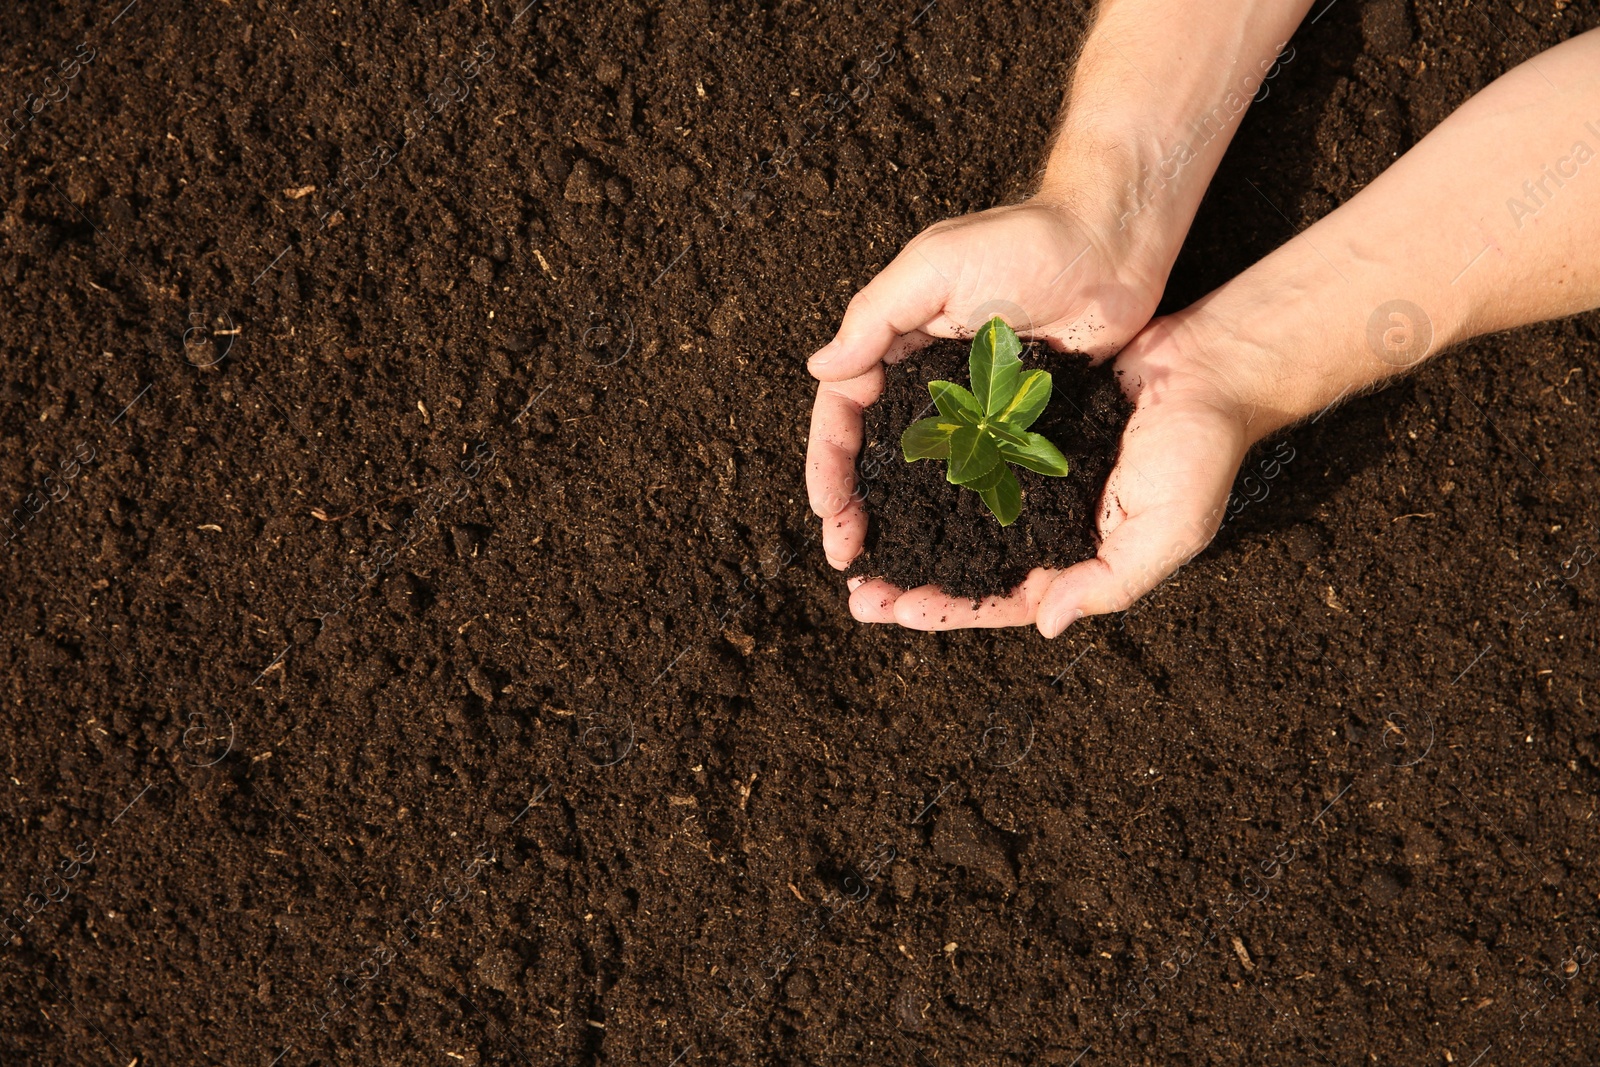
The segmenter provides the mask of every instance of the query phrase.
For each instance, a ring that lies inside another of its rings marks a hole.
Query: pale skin
[[[851,301],[836,336],[808,364],[819,383],[807,456],[808,491],[830,565],[844,570],[864,546],[868,520],[856,490],[855,459],[862,445],[862,410],[882,393],[884,365],[933,337],[969,336],[976,317],[998,312],[1024,334],[1062,348],[1111,357],[1136,408],[1100,507],[1098,556],[1064,570],[1036,569],[1011,594],[974,604],[928,586],[902,591],[881,580],[851,579],[850,608],[856,619],[926,630],[1034,625],[1051,639],[1082,617],[1124,610],[1208,544],[1220,523],[1240,462],[1256,442],[1472,337],[1600,307],[1600,29],[1567,41],[1504,75],[1466,103],[1354,198],[1227,284],[1177,314],[1150,321],[1174,258],[1240,116],[1231,100],[1247,99],[1311,4],[1292,0],[1213,5],[1183,0],[1106,2],[1083,50],[1039,193],[1024,203],[940,223],[919,235]]]

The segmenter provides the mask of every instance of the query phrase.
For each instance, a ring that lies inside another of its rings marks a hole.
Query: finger
[[[821,381],[838,381],[854,378],[885,359],[897,337],[922,327],[942,311],[951,287],[945,273],[934,265],[926,241],[914,240],[889,265],[851,299],[835,337],[809,359],[808,370]]]
[[[1051,639],[1083,616],[1124,611],[1205,547],[1210,537],[1199,538],[1186,509],[1159,508],[1129,517],[1105,537],[1097,557],[1062,571],[1042,597],[1037,614],[1038,630]]]
[[[851,497],[844,509],[832,516],[823,518],[822,545],[829,564],[837,570],[845,570],[862,550],[868,529],[868,520],[864,504],[858,497]]]
[[[853,583],[859,581],[854,587],[849,600],[852,616],[859,621],[867,623],[892,623],[896,621],[895,604],[903,593],[899,588],[881,579],[853,580]]]
[[[951,597],[934,585],[927,585],[908,591],[897,600],[894,606],[895,621],[908,628],[927,631],[937,631],[966,628],[994,628],[1027,625],[1032,622],[1042,597],[1060,571],[1035,568],[1019,586],[1007,595],[986,597],[975,606],[970,597]]]
[[[842,382],[820,382],[813,410],[808,445],[807,479],[808,501],[814,513],[825,518],[838,513],[852,495],[861,495],[856,467],[863,440],[862,411],[881,395],[884,381],[883,367],[877,366],[857,378]],[[929,344],[935,339],[918,330],[896,339],[885,361],[893,364]]]
[[[827,518],[842,511],[856,492],[856,459],[861,449],[863,433],[862,410],[880,396],[883,385],[882,367],[875,367],[859,377],[843,382],[820,383],[813,409],[807,452],[807,487],[810,506],[819,517]]]

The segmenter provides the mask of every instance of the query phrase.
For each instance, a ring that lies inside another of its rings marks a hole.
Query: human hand
[[[1044,340],[1056,347],[1105,356],[1116,352],[1145,325],[1158,302],[1169,264],[1133,247],[1133,232],[1114,223],[1090,227],[1079,211],[1059,200],[1039,199],[942,222],[921,233],[851,301],[835,338],[811,358],[809,369],[820,382],[813,411],[807,460],[807,487],[812,509],[823,521],[823,547],[831,566],[844,570],[864,546],[868,523],[855,474],[863,433],[862,411],[882,394],[884,367],[935,337],[966,337],[997,313],[1024,337]],[[881,597],[889,587],[878,582],[872,588]]]

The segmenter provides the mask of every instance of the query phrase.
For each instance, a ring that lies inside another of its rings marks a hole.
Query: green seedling
[[[1017,334],[997,316],[984,325],[973,339],[969,359],[972,390],[948,381],[931,381],[928,388],[939,415],[914,422],[902,435],[901,444],[905,460],[943,459],[948,462],[947,481],[976,491],[1003,527],[1015,522],[1021,510],[1021,489],[1009,464],[1015,464],[1042,475],[1057,477],[1068,475],[1068,460],[1046,437],[1028,430],[1044,410],[1052,394],[1052,375],[1039,369],[1023,373],[1019,356],[1022,346]]]

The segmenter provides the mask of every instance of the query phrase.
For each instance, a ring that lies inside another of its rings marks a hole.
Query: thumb
[[[882,271],[851,299],[835,337],[809,359],[808,370],[820,381],[840,381],[858,377],[883,360],[898,337],[925,325],[943,310],[951,288],[947,278],[924,253],[918,241],[913,241]]]
[[[1204,548],[1215,532],[1215,523],[1203,521],[1199,515],[1177,514],[1182,508],[1168,507],[1130,516],[1106,536],[1096,558],[1074,566],[1061,573],[1042,597],[1036,615],[1038,629],[1045,637],[1054,638],[1082,616],[1112,613],[1126,610]]]

